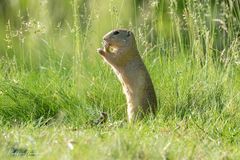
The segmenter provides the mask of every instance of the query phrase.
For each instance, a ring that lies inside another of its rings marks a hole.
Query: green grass
[[[102,1],[89,1],[85,2],[74,0],[68,3],[62,0],[54,10],[54,2],[42,3],[35,3],[23,1],[19,8],[15,4],[10,7],[6,17],[1,17],[1,26],[0,35],[5,38],[0,40],[0,159],[65,159],[240,159],[240,67],[239,8],[226,5],[231,1],[217,2],[207,1],[201,4],[197,1],[162,1],[158,3],[151,1],[140,5],[138,1],[108,1],[106,6],[101,5]],[[101,44],[102,35],[111,29],[119,27],[129,28],[135,33],[140,53],[151,75],[157,95],[159,110],[156,118],[148,117],[132,126],[127,123],[126,104],[120,84],[110,68],[95,51]],[[108,115],[107,123],[100,125],[92,125],[92,121],[97,120],[101,113],[105,111]],[[17,10],[21,11],[19,15],[15,14]]]

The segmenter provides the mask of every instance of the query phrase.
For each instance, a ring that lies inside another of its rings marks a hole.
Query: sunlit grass
[[[196,1],[187,1],[183,8],[179,7],[181,1],[151,1],[139,5],[138,1],[90,0],[85,3],[75,0],[68,3],[62,0],[55,6],[52,1],[42,1],[38,3],[26,2],[19,8],[14,4],[14,11],[9,14],[9,20],[5,21],[1,18],[1,36],[0,53],[1,57],[0,62],[0,159],[12,159],[16,157],[44,159],[177,159],[239,159],[240,126],[239,122],[240,114],[240,61],[239,52],[240,48],[239,33],[240,24],[236,21],[240,13],[239,8],[234,10],[227,3],[221,2],[200,4]],[[116,77],[95,51],[101,44],[103,34],[112,29],[118,27],[131,29],[136,36],[139,50],[152,78],[157,95],[159,110],[157,118],[147,117],[142,121],[132,126],[127,123],[125,98],[122,92],[121,86]],[[106,112],[109,117],[105,125],[93,125],[92,121],[96,120],[102,112]],[[19,14],[14,14],[16,10],[21,10]]]

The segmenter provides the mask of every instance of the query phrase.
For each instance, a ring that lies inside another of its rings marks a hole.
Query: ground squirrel
[[[125,29],[119,29],[108,32],[103,38],[103,48],[99,48],[98,51],[103,59],[111,66],[123,86],[123,90],[127,100],[127,105],[128,118],[129,122],[135,121],[138,118],[142,118],[145,114],[150,113],[156,114],[157,106],[157,102],[155,93],[152,81],[148,72],[139,54],[134,36],[132,32]]]

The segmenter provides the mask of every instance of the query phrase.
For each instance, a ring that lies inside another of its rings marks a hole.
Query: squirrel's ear
[[[129,37],[131,35],[131,31],[128,31],[127,33],[127,37]]]

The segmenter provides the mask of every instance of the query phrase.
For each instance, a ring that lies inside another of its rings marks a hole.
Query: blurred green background
[[[69,1],[61,0],[0,0],[0,56],[9,57],[15,57],[26,67],[35,68],[48,63],[49,56],[56,56],[60,58],[63,56],[66,61],[74,57],[80,61],[83,59],[87,60],[94,61],[97,48],[101,45],[101,37],[110,30],[116,28],[127,28],[135,32],[140,47],[140,51],[144,52],[144,49],[150,49],[154,46],[155,49],[172,48],[174,46],[180,49],[167,54],[179,54],[176,52],[185,52],[186,49],[191,51],[191,47],[197,38],[202,48],[203,54],[206,54],[206,47],[211,47],[218,56],[224,48],[229,47],[230,43],[239,35],[239,7],[240,5],[238,1],[224,0],[220,1],[212,0],[201,1],[187,0],[158,0],[79,0],[73,0]],[[212,38],[210,46],[205,42],[209,40],[206,34]]]

